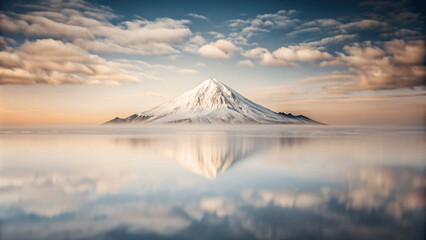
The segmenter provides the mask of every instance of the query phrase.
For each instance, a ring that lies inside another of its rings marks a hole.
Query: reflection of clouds
[[[219,217],[227,216],[228,215],[232,215],[235,211],[236,206],[235,206],[234,202],[228,199],[224,198],[216,197],[218,198],[205,198],[201,200],[200,205],[201,209],[209,213],[214,213]]]
[[[319,205],[329,198],[325,194],[313,192],[303,192],[281,191],[278,192],[274,191],[258,191],[260,192],[253,193],[251,192],[243,194],[243,195],[249,203],[257,207],[262,207],[272,204],[276,206],[291,208],[304,208],[315,207]]]
[[[425,182],[423,169],[377,168],[363,168],[348,175],[348,187],[325,188],[306,190],[251,190],[242,192],[240,196],[235,198],[211,197],[199,201],[198,209],[193,202],[186,209],[189,216],[197,216],[193,219],[199,222],[205,221],[205,214],[213,214],[217,217],[231,223],[232,231],[242,234],[239,238],[244,239],[244,232],[249,232],[258,239],[309,239],[314,237],[318,239],[341,239],[343,234],[358,239],[382,239],[386,238],[399,239],[410,239],[420,237],[423,231],[425,199],[424,194]]]
[[[163,236],[171,235],[176,232],[189,227],[190,221],[185,216],[175,211],[171,205],[150,203],[143,200],[135,200],[133,201],[121,201],[99,202],[95,205],[90,205],[80,209],[73,214],[72,217],[62,216],[55,217],[41,221],[32,221],[30,214],[30,219],[18,225],[14,224],[8,225],[4,232],[5,239],[111,239],[103,235],[112,230],[125,227],[126,231],[134,234],[148,232],[162,235]],[[48,227],[54,223],[54,227]]]
[[[157,197],[115,198],[101,199],[89,204],[85,204],[74,211],[72,217],[55,216],[45,221],[26,221],[15,226],[7,226],[6,237],[14,231],[21,233],[36,233],[34,239],[41,239],[68,233],[75,239],[98,237],[102,239],[124,239],[128,238],[143,239],[162,238],[167,239],[191,237],[196,236],[200,239],[220,239],[224,238],[241,239],[253,238],[258,239],[310,239],[314,237],[318,239],[341,239],[343,233],[358,239],[376,239],[391,238],[400,239],[418,237],[419,231],[416,227],[420,221],[424,221],[424,197],[422,193],[425,187],[425,183],[423,170],[408,168],[363,168],[348,175],[348,181],[346,186],[312,188],[304,190],[298,189],[266,190],[261,189],[245,191],[233,196],[210,195],[206,197],[198,196],[188,201],[181,198],[171,200]],[[55,228],[38,233],[49,222],[55,222]],[[120,228],[123,235],[110,237],[111,231]]]
[[[164,235],[168,235],[189,226],[189,222],[183,215],[175,211],[174,210],[174,204],[156,203],[141,199],[140,200],[128,201],[115,201],[112,203],[99,203],[81,213],[84,218],[93,220],[94,215],[99,219],[95,225],[99,228],[99,232],[123,226],[128,227],[128,230],[132,232],[146,231],[160,233]],[[87,224],[92,225],[89,220]]]
[[[35,174],[31,172],[23,171],[13,174],[2,174],[0,177],[0,194],[1,192],[0,204],[12,206],[16,205],[26,213],[32,213],[44,216],[53,216],[63,213],[77,210],[83,203],[89,201],[91,196],[102,194],[113,193],[126,183],[137,178],[134,173],[126,171],[109,172],[107,171],[81,170],[77,172],[71,171],[53,173],[49,172]]]
[[[426,186],[425,182],[424,169],[372,168],[364,168],[359,171],[349,175],[349,186],[347,190],[340,192],[337,196],[340,202],[345,204],[347,208],[356,209],[371,209],[383,207],[390,214],[398,218],[402,217],[405,212],[420,209],[424,206],[424,191]]]
[[[116,139],[116,143],[127,142],[134,147],[147,148],[171,159],[176,160],[179,164],[193,172],[210,179],[216,178],[217,174],[225,172],[230,167],[237,162],[248,157],[257,152],[268,147],[273,141],[272,139],[264,138],[238,136],[216,135],[194,135],[190,136],[181,136],[174,138],[163,138],[159,139],[155,138],[149,139],[145,138],[137,139],[133,138],[129,139]]]
[[[319,190],[309,191],[267,191],[263,190],[254,192],[250,190],[241,195],[249,204],[259,207],[271,204],[282,207],[299,208],[315,207],[326,204],[334,198],[348,210],[361,210],[384,209],[389,214],[399,219],[406,212],[422,209],[425,205],[424,190],[426,186],[423,169],[417,169],[381,168],[363,168],[349,174],[348,187],[343,189],[335,188],[337,189],[324,188]]]

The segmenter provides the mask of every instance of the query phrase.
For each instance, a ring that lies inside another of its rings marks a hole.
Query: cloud
[[[16,18],[12,18],[4,14],[0,14],[0,23],[4,32],[19,33],[23,33],[27,35],[58,38],[73,39],[76,35],[80,38],[87,39],[93,39],[94,37],[93,33],[91,33],[89,29],[79,26],[66,24],[61,22],[54,21],[44,16],[31,15],[31,13],[27,15],[20,15]]]
[[[129,54],[152,55],[159,55],[176,53],[180,52],[174,48],[171,44],[180,42],[187,36],[191,34],[191,31],[183,24],[188,23],[186,20],[175,20],[168,18],[161,18],[154,21],[142,20],[136,20],[129,22],[125,22],[119,26],[101,26],[91,31],[100,39],[89,40],[81,39],[77,39],[76,43],[83,47],[95,52],[113,52]]]
[[[200,72],[194,69],[179,69],[178,71],[179,73],[188,74],[196,74]]]
[[[250,20],[236,19],[232,19],[234,20],[229,20],[229,24],[228,26],[232,28],[234,28],[241,27],[250,23]]]
[[[258,47],[260,48],[256,48],[249,50],[245,51],[242,55],[249,58],[261,58],[267,53],[269,53],[269,50],[265,48],[262,48]]]
[[[284,60],[276,58],[274,55],[269,52],[266,52],[262,57],[260,63],[262,65],[279,66],[292,66],[294,67],[299,65],[289,62],[288,62]]]
[[[8,12],[8,14],[0,13],[0,23],[4,32],[17,34],[20,33],[28,36],[43,37],[59,39],[73,42],[83,48],[93,52],[108,53],[112,52],[117,53],[147,55],[154,55],[171,54],[180,52],[173,46],[181,41],[187,36],[191,35],[191,30],[185,25],[191,22],[188,20],[177,20],[169,18],[158,18],[153,21],[142,19],[138,19],[121,22],[114,24],[109,20],[113,18],[118,18],[110,9],[104,6],[95,5],[82,1],[78,1],[78,4],[70,4],[75,1],[68,2],[62,1],[41,1],[40,6],[28,5],[23,5],[31,10],[24,14]],[[43,11],[33,10],[36,9],[43,9]]]
[[[294,36],[306,33],[319,32],[321,31],[319,27],[310,27],[312,28],[307,28],[294,31],[287,34],[288,37],[294,37]]]
[[[69,84],[80,84],[85,83],[96,84],[100,83],[109,84],[115,84],[125,81],[136,82],[139,80],[122,69],[115,67],[113,63],[102,58],[96,55],[90,54],[85,50],[73,44],[51,39],[44,39],[42,40],[37,40],[33,42],[27,41],[20,46],[17,50],[5,51],[0,52],[0,84],[35,84],[39,83],[52,85]]]
[[[258,15],[254,18],[244,19],[233,19],[228,21],[228,26],[231,28],[237,30],[229,35],[229,39],[237,43],[242,44],[247,44],[249,38],[253,37],[256,33],[263,32],[269,32],[273,29],[284,29],[293,26],[301,20],[293,17],[298,13],[294,10],[280,10],[276,13],[262,14]]]
[[[297,46],[282,47],[276,50],[271,53],[268,49],[264,48],[255,48],[244,52],[243,56],[250,58],[256,59],[260,59],[260,64],[264,65],[279,66],[296,66],[298,65],[292,62],[298,61],[303,62],[312,62],[325,59],[331,59],[332,57],[328,52],[322,52],[316,48],[305,45],[295,45]]]
[[[385,17],[384,15],[372,14],[368,15],[370,19],[360,19],[346,22],[346,23],[332,19],[318,19],[313,21],[307,22],[295,28],[297,29],[294,34],[302,33],[306,31],[316,31],[313,29],[320,28],[324,32],[335,34],[345,35],[349,36],[348,32],[361,31],[375,31],[380,33],[380,36],[387,37],[400,37],[404,36],[411,37],[417,36],[418,38],[421,34],[413,30],[407,29],[398,29],[390,23],[395,22],[400,23],[405,21],[408,22],[414,22],[417,20],[413,20],[419,15],[408,12],[404,12],[401,16],[395,13],[388,13],[389,16]],[[405,16],[406,20],[401,19]]]
[[[421,37],[422,35],[420,32],[408,29],[402,28],[404,29],[399,29],[395,31],[387,33],[382,33],[381,36],[386,37],[394,37],[408,39],[413,39]]]
[[[346,41],[353,40],[358,37],[357,36],[356,34],[343,34],[339,35],[334,35],[336,36],[322,38],[321,40],[305,43],[302,45],[313,46],[321,46],[329,44],[335,44],[340,43]]]
[[[257,25],[270,26],[276,28],[285,28],[299,22],[299,20],[293,17],[297,14],[297,11],[293,10],[280,10],[276,13],[272,14],[267,14],[257,15],[255,19],[251,21],[252,25]]]
[[[423,65],[425,53],[425,44],[423,40],[411,41],[407,41],[395,39],[390,41],[384,42],[384,48],[374,45],[370,42],[365,42],[361,44],[356,43],[352,45],[348,45],[343,48],[347,54],[342,53],[338,53],[338,57],[331,60],[320,63],[320,66],[329,66],[342,65],[352,67],[348,70],[359,78],[353,85],[345,85],[342,81],[340,89],[344,92],[349,91],[363,90],[370,89],[391,89],[418,86],[423,85],[426,74],[426,67]]]
[[[254,65],[252,61],[248,59],[240,61],[237,65],[240,66],[244,66],[252,68],[254,68]]]
[[[197,70],[189,68],[182,68],[172,65],[156,64],[152,64],[145,61],[139,60],[118,59],[114,61],[114,65],[123,69],[137,76],[153,80],[163,80],[159,75],[165,72],[171,72],[175,74],[195,74],[199,73]]]
[[[197,53],[199,48],[206,43],[206,40],[200,35],[196,35],[188,40],[183,48],[184,51],[192,53]]]
[[[285,61],[280,59],[275,58],[269,50],[265,48],[255,48],[244,52],[242,55],[246,57],[255,59],[259,59],[261,65],[280,66],[296,66],[296,65]]]
[[[394,31],[394,27],[392,27],[389,23],[376,20],[368,19],[352,22],[345,24],[340,25],[340,29],[345,30],[374,30],[380,32],[389,32]]]
[[[340,26],[342,23],[334,19],[316,19],[316,20],[308,22],[305,23],[300,26],[303,27],[311,27],[315,26],[326,27]]]
[[[8,48],[8,44],[5,38],[1,36],[0,37],[0,50],[4,50],[4,49]]]
[[[199,54],[205,57],[207,57],[217,59],[227,59],[231,57],[239,48],[235,46],[232,42],[222,39],[220,39],[215,42],[210,43],[205,45],[198,49]]]
[[[210,19],[205,16],[198,14],[194,13],[190,13],[186,15],[188,15],[188,16],[198,19],[200,19],[208,21]]]
[[[214,36],[214,38],[222,38],[226,37],[222,34],[218,32],[212,31],[211,31],[207,33]]]
[[[393,59],[396,64],[407,65],[420,65],[424,62],[425,58],[425,42],[420,40],[416,41],[411,41],[407,42],[397,39],[391,41],[385,42],[385,48],[387,52],[393,55]]]
[[[331,59],[332,57],[329,53],[325,52],[321,52],[320,50],[307,46],[299,45],[301,46],[296,46],[282,47],[276,50],[272,53],[274,57],[280,60],[289,61],[296,61],[309,62],[326,59]]]

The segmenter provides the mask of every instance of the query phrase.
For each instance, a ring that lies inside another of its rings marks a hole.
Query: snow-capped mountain
[[[240,124],[249,123],[274,124],[321,124],[302,115],[296,116],[291,114],[277,113],[251,101],[219,81],[213,78],[201,82],[199,86],[170,101],[144,112],[134,114],[126,118],[120,118],[118,117],[107,122],[107,123],[236,123]]]

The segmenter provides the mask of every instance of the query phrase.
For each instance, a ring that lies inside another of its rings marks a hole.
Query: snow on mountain
[[[126,118],[115,118],[105,123],[236,123],[240,124],[249,123],[274,124],[321,124],[302,115],[296,116],[291,114],[277,113],[251,101],[219,81],[213,78],[201,82],[199,86],[170,101],[153,108],[147,111],[132,115]]]

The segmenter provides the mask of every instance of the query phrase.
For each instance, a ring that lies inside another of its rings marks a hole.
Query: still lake
[[[383,128],[316,126],[195,126],[168,126],[16,127],[0,127],[0,240],[40,239],[245,239],[425,239],[426,136],[423,128]]]

